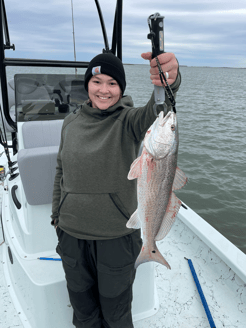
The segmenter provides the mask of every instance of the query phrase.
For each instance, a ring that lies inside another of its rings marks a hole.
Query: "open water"
[[[188,183],[184,188],[176,192],[177,196],[245,253],[246,253],[246,82],[246,69],[187,67],[181,67],[182,82],[176,98],[179,129],[179,147],[178,166],[184,171],[188,178]],[[136,105],[145,104],[154,86],[149,81],[149,68],[144,65],[126,65],[128,87],[126,92],[132,96]]]
[[[195,211],[246,254],[246,125],[246,69],[185,67],[181,67],[182,82],[177,97],[177,113],[179,125],[179,150],[178,165],[185,173],[189,180],[186,186],[176,193],[180,199]],[[127,80],[127,86],[125,94],[131,95],[136,106],[142,106],[148,101],[153,89],[149,76],[149,65],[125,65]],[[8,79],[12,78],[15,72],[58,73],[71,73],[75,70],[30,68],[8,68]],[[85,70],[78,70],[79,74]]]

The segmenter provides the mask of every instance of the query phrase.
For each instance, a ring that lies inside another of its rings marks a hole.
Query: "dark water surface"
[[[177,113],[179,125],[179,140],[180,138],[178,165],[185,173],[189,180],[186,186],[176,193],[178,197],[195,211],[246,254],[246,138],[246,69],[213,68],[181,67],[182,83],[177,98]],[[131,95],[136,106],[144,105],[149,99],[153,89],[149,76],[149,65],[126,65],[127,87],[125,94]],[[12,78],[15,72],[60,73],[74,73],[72,69],[63,70],[38,68],[8,68],[8,79]],[[82,74],[85,70],[78,70]]]

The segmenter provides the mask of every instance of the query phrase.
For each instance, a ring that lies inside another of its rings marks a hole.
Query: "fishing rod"
[[[157,56],[164,53],[164,16],[162,16],[158,13],[149,16],[148,21],[150,32],[147,37],[147,38],[151,40],[152,44],[152,58],[156,58],[157,65],[162,86],[158,86],[154,85],[154,90],[155,102],[154,109],[156,112],[156,106],[165,104],[165,94],[166,94],[172,106],[174,113],[176,113],[175,103],[176,104],[174,96],[171,87],[170,87],[164,74]],[[165,85],[164,83],[165,80]]]

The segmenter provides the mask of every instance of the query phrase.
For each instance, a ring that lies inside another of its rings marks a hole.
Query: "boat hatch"
[[[15,90],[15,99],[16,121],[19,122],[33,121],[56,120],[64,119],[68,114],[78,108],[88,97],[87,91],[84,88],[84,75],[62,74],[16,74],[14,78]]]

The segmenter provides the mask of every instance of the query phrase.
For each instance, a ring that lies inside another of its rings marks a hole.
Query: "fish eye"
[[[171,130],[174,131],[175,129],[175,125],[173,123],[171,126]]]

